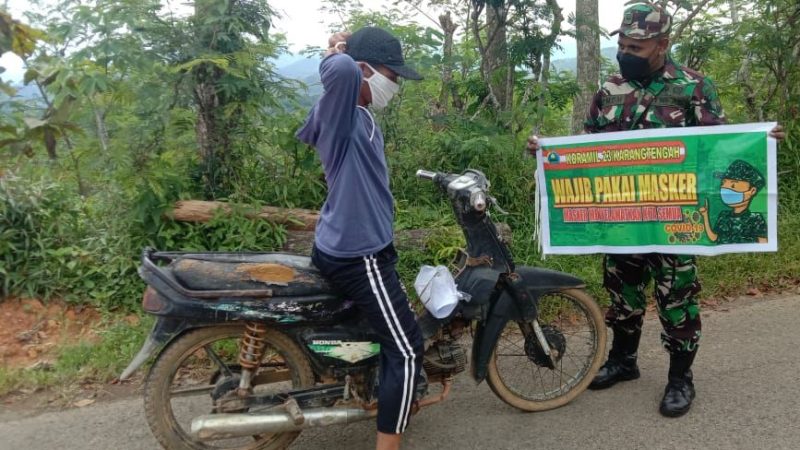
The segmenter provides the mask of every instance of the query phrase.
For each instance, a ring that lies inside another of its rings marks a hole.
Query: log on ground
[[[318,212],[313,210],[294,208],[295,209],[264,206],[259,208],[243,207],[242,212],[246,217],[263,219],[275,223],[283,225],[289,230],[313,230],[319,216]],[[232,214],[236,209],[226,202],[214,201],[184,200],[176,202],[175,206],[171,212],[167,214],[173,220],[185,222],[208,222],[220,210],[226,214]]]

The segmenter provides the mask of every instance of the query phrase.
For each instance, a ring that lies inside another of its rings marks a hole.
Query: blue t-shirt
[[[389,245],[393,239],[393,199],[389,186],[389,177],[384,152],[384,137],[369,111],[356,105],[362,82],[362,72],[353,59],[345,54],[334,54],[322,60],[319,71],[324,91],[319,100],[309,113],[305,123],[296,134],[297,139],[316,148],[323,166],[328,190],[328,194],[316,226],[315,244],[322,252],[337,257],[347,258],[363,256],[375,253]]]

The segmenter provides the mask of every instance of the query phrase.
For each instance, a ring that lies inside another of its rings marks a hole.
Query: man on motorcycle
[[[408,424],[417,380],[422,365],[423,339],[396,270],[397,254],[392,244],[394,209],[384,151],[383,134],[368,108],[383,109],[399,90],[398,77],[420,81],[421,76],[405,64],[399,40],[384,30],[366,26],[352,34],[345,32],[336,33],[329,38],[328,49],[319,69],[324,91],[296,136],[303,142],[316,148],[324,169],[328,192],[316,229],[312,261],[333,286],[357,304],[379,336],[381,348],[377,426],[377,449],[399,449],[402,434]]]
[[[637,355],[646,303],[645,289],[650,279],[654,279],[656,303],[663,328],[662,343],[670,355],[668,381],[660,406],[661,414],[670,417],[680,416],[689,411],[695,395],[691,366],[695,358],[701,334],[700,307],[696,297],[700,290],[695,256],[650,253],[634,255],[604,255],[604,286],[609,292],[612,304],[606,315],[606,322],[613,332],[612,346],[608,358],[588,389],[606,389],[619,382],[640,378]],[[646,1],[632,2],[626,7],[621,27],[610,34],[619,34],[617,58],[621,73],[612,75],[595,95],[585,122],[585,133],[598,133],[653,128],[719,125],[726,121],[715,87],[709,78],[689,68],[678,65],[668,55],[672,17],[660,6]],[[782,127],[778,126],[769,134],[780,141],[785,136]],[[539,151],[538,137],[530,136],[528,150]]]

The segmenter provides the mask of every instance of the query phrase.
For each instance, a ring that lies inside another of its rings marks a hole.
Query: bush
[[[7,175],[0,179],[0,285],[3,297],[24,295],[46,299],[57,296],[74,303],[90,303],[103,309],[136,309],[144,285],[136,274],[139,255],[145,245],[167,250],[269,251],[279,249],[285,240],[285,228],[265,221],[246,218],[241,210],[229,215],[217,215],[210,222],[198,224],[179,223],[163,219],[162,211],[169,202],[162,202],[162,206],[148,205],[141,209],[127,206],[136,203],[125,198],[122,193],[111,190],[85,200],[55,183],[44,181],[29,182],[17,177]],[[140,217],[144,211],[148,218]]]
[[[27,182],[11,174],[0,177],[0,271],[2,295],[18,294],[37,295],[47,298],[58,289],[52,282],[54,277],[74,270],[81,255],[73,255],[80,225],[81,212],[66,190],[57,184],[45,181]],[[67,258],[68,254],[77,257]]]

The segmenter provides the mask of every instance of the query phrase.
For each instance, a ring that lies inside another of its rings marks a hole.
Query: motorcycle
[[[147,285],[142,301],[143,310],[158,317],[146,342],[119,378],[125,380],[155,355],[144,385],[144,404],[147,422],[156,438],[165,449],[195,449],[218,448],[265,449],[286,448],[305,428],[346,424],[375,417],[380,348],[368,325],[349,299],[340,297],[321,276],[308,257],[281,253],[169,252],[144,249],[139,272]],[[467,368],[466,342],[471,334],[470,374],[477,383],[486,380],[494,393],[506,403],[523,411],[543,411],[563,406],[585,390],[599,368],[606,343],[606,330],[599,307],[585,290],[585,282],[568,274],[536,267],[516,266],[508,247],[491,218],[489,210],[497,201],[487,193],[491,184],[479,170],[450,174],[419,170],[416,176],[430,181],[447,195],[467,243],[457,263],[456,285],[463,294],[452,314],[439,320],[424,310],[417,318],[425,340],[424,366],[413,405],[413,412],[447,399],[455,376]],[[439,385],[436,393],[428,393],[431,385]]]

